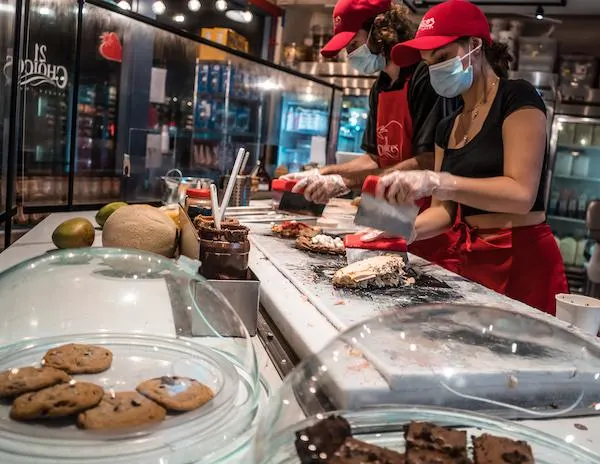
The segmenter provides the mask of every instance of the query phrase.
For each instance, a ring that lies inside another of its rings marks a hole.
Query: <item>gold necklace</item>
[[[482,99],[479,100],[471,109],[467,110],[463,110],[460,121],[463,130],[462,131],[464,135],[462,139],[462,146],[466,145],[470,139],[470,131],[472,123],[476,120],[479,115],[480,108],[483,104],[487,102],[489,96],[493,90],[499,80],[500,79],[496,77],[490,84],[489,82],[489,87]],[[468,113],[472,114],[468,122],[466,127],[464,127],[463,118]]]

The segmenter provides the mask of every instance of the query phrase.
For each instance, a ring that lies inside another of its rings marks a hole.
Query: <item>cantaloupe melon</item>
[[[104,224],[102,236],[103,246],[110,247],[139,249],[159,254],[168,257],[173,257],[177,247],[177,227],[168,215],[157,208],[147,205],[128,205],[120,208],[113,213]]]

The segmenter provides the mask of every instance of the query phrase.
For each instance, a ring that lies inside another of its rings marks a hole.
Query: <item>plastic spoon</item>
[[[240,169],[246,151],[244,148],[240,148],[237,155],[226,189],[220,208],[220,221],[222,221],[226,210],[230,201],[233,191]]]
[[[212,213],[214,220],[216,230],[221,230],[221,220],[218,202],[218,198],[217,189],[215,184],[210,184],[210,190]]]

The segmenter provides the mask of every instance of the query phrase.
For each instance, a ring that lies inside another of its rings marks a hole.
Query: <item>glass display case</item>
[[[341,93],[335,86],[209,42],[199,36],[123,9],[103,0],[91,0],[80,12],[75,1],[70,8],[57,0],[34,0],[30,3],[28,23],[23,26],[28,38],[24,59],[33,71],[21,77],[24,99],[16,184],[19,210],[14,223],[26,228],[38,222],[49,212],[93,208],[120,199],[130,202],[160,202],[163,196],[163,176],[175,167],[186,177],[220,182],[232,166],[236,150],[243,145],[252,153],[245,172],[250,172],[260,159],[272,173],[277,162],[276,147],[300,150],[299,160],[303,161],[313,138],[323,138],[323,158],[333,159],[329,137],[337,137],[330,110]]]
[[[589,200],[600,198],[600,119],[586,118],[562,115],[557,115],[554,119],[552,132],[553,166],[547,210],[549,222],[559,245],[567,271],[571,290],[580,293],[585,285],[584,267],[590,256],[594,241],[588,240],[585,219]]]
[[[369,110],[369,100],[368,96],[347,96],[343,98],[341,115],[340,120],[340,127],[338,140],[337,151],[341,152],[356,153],[363,153],[361,147],[368,116]]]
[[[455,305],[436,305],[416,307],[384,313],[353,326],[330,342],[317,354],[307,357],[285,378],[282,386],[272,398],[260,421],[256,435],[255,460],[257,464],[293,464],[302,462],[402,462],[405,453],[417,455],[420,447],[438,451],[427,460],[407,459],[406,462],[452,462],[446,453],[465,456],[464,462],[470,462],[471,442],[484,434],[527,442],[537,464],[596,463],[598,457],[564,438],[550,436],[506,418],[534,419],[597,414],[596,401],[600,392],[600,356],[594,343],[548,318],[537,318],[504,309]],[[413,421],[432,423],[446,430],[436,429],[436,433],[454,435],[453,444],[430,433],[418,433],[419,442],[410,438],[415,425]],[[535,462],[531,459],[515,459],[520,462]]]
[[[312,162],[322,165],[326,162],[327,137],[329,132],[330,122],[331,91],[311,85],[302,92],[283,92],[281,98],[281,117],[280,122],[278,159],[276,164],[286,166],[289,172],[299,172],[304,165]]]
[[[261,385],[254,346],[243,323],[229,303],[201,276],[172,260],[142,251],[95,248],[89,249],[54,251],[24,262],[2,273],[0,277],[0,292],[5,323],[0,330],[1,371],[11,370],[11,375],[18,375],[20,369],[33,366],[60,367],[69,370],[71,377],[61,384],[49,387],[65,401],[47,404],[47,410],[41,410],[38,417],[54,418],[44,421],[17,421],[9,403],[0,404],[0,462],[52,463],[70,461],[118,464],[131,464],[249,462],[242,457],[252,437],[251,431],[261,407]],[[144,410],[144,397],[134,391],[152,397],[169,411],[158,422],[103,428],[58,408],[76,407],[65,396],[70,388],[96,388],[106,396],[85,407],[87,415],[93,416],[95,404],[105,412],[118,412],[119,408],[106,408],[106,402],[119,401],[122,395],[130,395],[132,406]],[[187,399],[196,398],[193,403],[178,405],[156,396],[144,387],[147,381],[153,382],[157,391],[165,391],[168,398],[182,400],[181,392],[187,392]],[[49,349],[63,355],[52,358]],[[108,357],[108,361],[96,357],[97,353]]]

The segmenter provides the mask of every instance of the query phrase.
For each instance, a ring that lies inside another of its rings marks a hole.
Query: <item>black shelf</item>
[[[223,92],[216,92],[218,93],[210,92],[198,92],[196,96],[200,99],[225,100],[228,96]],[[229,100],[235,102],[253,104],[260,104],[262,100],[255,98],[229,95]]]

